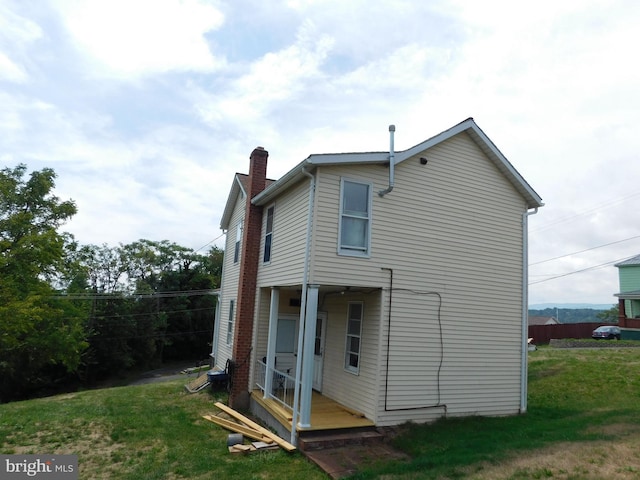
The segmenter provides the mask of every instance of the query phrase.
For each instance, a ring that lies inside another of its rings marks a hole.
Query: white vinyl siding
[[[220,303],[220,331],[216,335],[218,343],[218,349],[215,361],[217,367],[224,368],[227,359],[232,358],[232,343],[227,345],[229,310],[230,300],[236,300],[237,298],[239,275],[239,263],[234,263],[234,252],[236,237],[235,232],[235,226],[227,232],[225,244],[225,254],[223,260],[223,272],[222,276],[224,284],[222,285]],[[244,214],[246,205],[246,199],[241,193],[236,200],[229,223],[230,227],[241,223]]]
[[[340,192],[340,219],[338,237],[338,251],[340,255],[365,256],[369,255],[371,232],[371,184],[348,179],[342,178]]]
[[[378,388],[377,384],[379,372],[378,348],[380,321],[380,295],[378,291],[367,295],[346,293],[338,296],[328,296],[323,308],[327,313],[324,356],[324,379],[330,379],[323,382],[322,393],[348,407],[365,414],[367,418],[375,420],[377,403],[377,397],[374,393]],[[347,314],[350,302],[360,302],[362,306],[363,317],[361,325],[361,340],[359,359],[359,373],[355,375],[345,369],[345,333],[347,329]]]
[[[371,257],[365,262],[358,258],[336,255],[335,244],[339,227],[336,217],[340,211],[340,187],[342,178],[357,178],[372,184],[374,193],[388,185],[388,168],[375,165],[322,167],[319,171],[312,263],[313,281],[322,285],[351,285],[363,288],[389,288],[391,268],[394,276],[391,334],[389,352],[392,391],[385,392],[388,291],[384,292],[382,323],[375,321],[383,336],[373,365],[362,361],[358,378],[379,378],[371,390],[357,391],[364,396],[377,392],[375,418],[378,425],[392,425],[406,420],[427,421],[442,416],[442,408],[428,408],[403,411],[399,408],[414,408],[439,402],[446,403],[451,415],[473,412],[483,416],[518,413],[520,397],[520,363],[522,352],[522,216],[526,209],[525,201],[467,134],[461,134],[395,166],[395,189],[383,197],[372,195],[372,210],[376,217],[371,234]],[[442,308],[436,313],[435,295],[423,295],[426,291],[442,295]],[[363,349],[371,348],[371,339],[363,334]],[[420,165],[419,156],[427,156],[428,165]],[[344,354],[336,351],[340,362],[343,369]],[[325,369],[327,379],[337,373]],[[334,391],[325,383],[322,391]],[[364,328],[370,315],[366,313]]]
[[[267,263],[260,262],[258,273],[258,282],[259,286],[284,285],[294,285],[300,283],[303,270],[307,226],[308,205],[309,183],[303,181],[293,187],[282,197],[277,199],[277,210],[275,214],[272,234],[274,239],[271,246],[271,261]],[[261,251],[264,253],[266,233],[266,218],[263,222],[263,229],[261,241]],[[262,216],[266,217],[266,211]]]

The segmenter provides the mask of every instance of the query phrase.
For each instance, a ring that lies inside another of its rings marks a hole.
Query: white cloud
[[[213,6],[196,0],[135,0],[112,0],[108,2],[100,0],[62,0],[56,4],[69,31],[77,43],[78,48],[84,51],[101,66],[101,74],[118,78],[129,78],[173,71],[194,71],[209,72],[220,66],[223,60],[214,58],[203,35],[223,25],[224,18],[220,11]]]
[[[28,80],[28,74],[26,69],[22,62],[24,59],[24,49],[28,46],[42,37],[42,30],[36,23],[20,15],[13,10],[9,3],[0,3],[0,79],[4,79],[12,82],[22,83]]]
[[[472,115],[548,205],[530,219],[530,258],[535,262],[637,235],[640,222],[636,181],[640,173],[640,138],[634,132],[640,116],[640,71],[633,61],[640,38],[640,3],[628,0],[570,0],[563,2],[436,1],[294,0],[287,2],[166,0],[150,1],[52,0],[55,11],[0,0],[0,133],[4,163],[26,162],[30,168],[53,167],[58,174],[59,196],[76,199],[80,211],[68,227],[83,243],[128,242],[141,238],[165,239],[196,248],[217,237],[219,220],[234,171],[247,171],[249,153],[258,144],[270,151],[268,176],[277,178],[311,153],[388,149],[388,124],[396,124],[396,149],[406,149]],[[617,288],[616,269],[602,268],[533,285],[531,301],[609,301]],[[637,254],[640,241],[629,241],[531,267],[531,282]]]

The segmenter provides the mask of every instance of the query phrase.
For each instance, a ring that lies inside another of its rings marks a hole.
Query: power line
[[[616,244],[631,240],[640,238],[640,235],[620,240],[601,245],[589,248],[579,251],[567,254],[536,262],[529,264],[529,266],[533,266],[566,257],[578,254]]]
[[[222,234],[217,237],[201,247],[195,250],[194,249],[194,253],[197,252],[210,245],[225,235],[224,231]]]
[[[617,263],[629,257],[625,257],[620,259],[593,266],[567,273],[558,275],[547,279],[529,283],[528,285],[533,285],[560,278],[579,273],[581,273]]]
[[[83,299],[87,300],[98,299],[125,299],[135,298],[139,299],[146,298],[169,298],[182,297],[216,295],[215,289],[203,289],[201,290],[171,291],[147,293],[149,292],[119,293],[109,293],[101,294],[93,292],[63,293],[54,295],[54,298],[75,299]]]
[[[640,195],[640,191],[638,191],[626,196],[614,198],[604,202],[596,206],[574,214],[562,217],[542,226],[532,229],[531,232],[536,232],[546,230],[560,223],[565,223],[571,220],[575,219],[602,209],[610,207],[626,201]]]

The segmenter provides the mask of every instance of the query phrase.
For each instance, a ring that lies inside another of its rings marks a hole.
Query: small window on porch
[[[293,354],[294,352],[296,332],[296,320],[290,319],[278,318],[278,326],[276,340],[276,353],[289,353]]]
[[[347,331],[346,336],[345,363],[345,369],[350,372],[355,374],[359,374],[361,336],[363,315],[363,302],[350,302],[348,306]]]

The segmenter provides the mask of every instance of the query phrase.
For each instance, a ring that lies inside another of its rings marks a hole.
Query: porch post
[[[319,285],[309,285],[307,293],[306,313],[304,337],[303,359],[301,382],[301,393],[300,420],[299,424],[301,428],[308,428],[312,426],[310,421],[311,415],[312,388],[314,369],[314,352],[317,317]]]
[[[278,320],[279,292],[279,288],[275,287],[271,287],[270,311],[266,362],[263,397],[267,398],[272,391],[273,371],[275,367],[275,356],[277,332]]]

